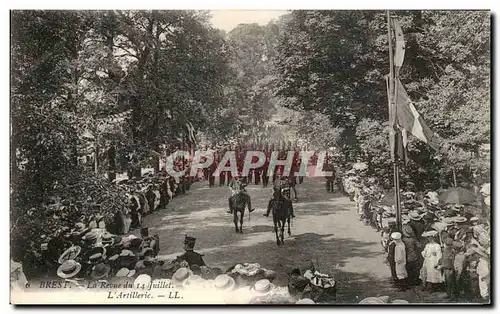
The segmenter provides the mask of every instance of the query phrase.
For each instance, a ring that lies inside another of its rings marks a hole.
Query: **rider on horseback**
[[[228,199],[228,200],[231,204],[231,198],[237,194],[240,193],[244,194],[250,197],[248,193],[245,188],[248,184],[245,179],[241,177],[241,174],[238,174],[238,176],[233,178],[232,179],[229,185],[229,187],[231,191],[231,195]],[[229,211],[226,212],[228,213],[233,213],[233,208],[232,210],[231,205]],[[255,209],[248,208],[250,213],[254,211]]]
[[[273,199],[276,199],[280,192],[286,200],[290,200],[291,198],[291,190],[290,192],[291,187],[290,182],[284,177],[280,175],[282,174],[278,174],[277,179],[273,188]],[[268,217],[271,210],[272,209],[269,205],[267,211],[263,216]],[[293,211],[293,207],[291,207],[291,211],[290,213],[292,218],[296,218]]]

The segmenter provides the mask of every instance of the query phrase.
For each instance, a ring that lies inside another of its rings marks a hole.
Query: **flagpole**
[[[391,27],[390,12],[388,9],[387,14],[388,40],[389,46],[390,75],[389,81],[390,97],[390,103],[389,122],[391,127],[394,127],[395,123],[396,115],[396,107],[395,102],[397,99],[397,89],[395,79],[398,75],[394,73],[394,64],[392,43],[391,32]],[[397,228],[400,232],[402,229],[402,222],[401,213],[400,198],[399,175],[399,167],[397,161],[397,157],[394,151],[393,153],[394,155],[393,163],[395,199],[396,219]],[[393,140],[395,141],[395,137]]]

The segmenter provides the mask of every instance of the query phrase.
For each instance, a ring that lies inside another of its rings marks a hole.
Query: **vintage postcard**
[[[487,11],[393,10],[11,10],[10,195],[10,299],[12,304],[286,304],[324,305],[461,304],[490,304],[490,223],[490,149],[491,13]]]

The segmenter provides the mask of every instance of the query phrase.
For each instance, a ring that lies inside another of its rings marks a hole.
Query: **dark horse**
[[[253,211],[251,204],[251,200],[249,195],[240,190],[239,189],[236,193],[229,198],[229,207],[233,214],[233,219],[235,227],[235,231],[238,233],[243,233],[242,228],[244,216],[245,209],[248,205],[249,213]],[[240,214],[240,225],[238,228],[238,211]]]
[[[274,190],[273,197],[269,202],[268,207],[268,213],[271,209],[274,225],[274,229],[276,236],[277,246],[284,244],[284,233],[285,223],[288,222],[288,235],[291,235],[290,223],[293,206],[292,201],[289,196],[289,191],[285,191],[286,189],[279,188]],[[278,228],[280,228],[280,233],[278,236]]]

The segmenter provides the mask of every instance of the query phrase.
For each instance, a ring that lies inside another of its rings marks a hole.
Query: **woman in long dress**
[[[437,231],[427,231],[421,235],[428,238],[428,242],[425,247],[422,253],[424,260],[421,273],[420,278],[424,284],[424,286],[430,288],[431,290],[435,290],[435,286],[444,282],[444,278],[441,269],[437,266],[439,265],[439,261],[442,257],[441,246],[437,243],[435,238],[437,234]]]

